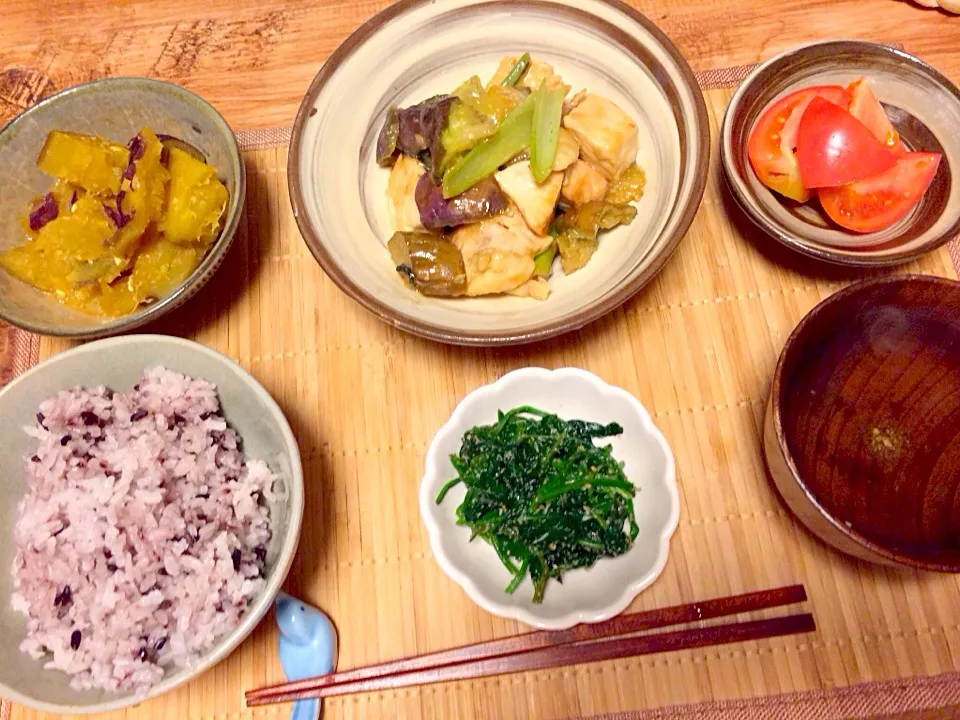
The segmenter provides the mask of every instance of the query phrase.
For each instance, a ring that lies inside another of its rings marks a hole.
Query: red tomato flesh
[[[877,139],[896,155],[899,156],[907,152],[901,141],[898,133],[891,123],[881,104],[865,79],[860,78],[847,87],[847,92],[850,99],[849,112],[866,126]]]
[[[940,153],[908,152],[901,156],[890,169],[878,175],[842,187],[818,189],[818,196],[825,212],[834,222],[846,229],[862,233],[875,232],[888,227],[902,218],[917,204],[935,177],[941,157]]]
[[[889,170],[896,162],[896,156],[876,138],[866,126],[847,111],[821,98],[814,98],[807,107],[799,123],[796,154],[802,183],[807,188],[836,187],[874,176]]]
[[[849,104],[846,90],[840,86],[813,86],[789,93],[771,104],[762,114],[754,126],[748,141],[748,155],[755,173],[764,185],[784,196],[803,203],[810,198],[810,193],[802,184],[796,156],[798,129],[801,118],[810,102],[817,96],[844,108]]]

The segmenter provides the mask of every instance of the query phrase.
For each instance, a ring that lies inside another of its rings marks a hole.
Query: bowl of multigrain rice
[[[270,607],[295,555],[303,508],[303,475],[296,441],[279,406],[251,375],[227,358],[199,344],[173,337],[134,335],[95,342],[52,356],[0,390],[0,460],[7,471],[0,479],[0,643],[7,650],[0,671],[0,696],[51,713],[95,713],[128,707],[188,681],[227,656],[250,633]]]

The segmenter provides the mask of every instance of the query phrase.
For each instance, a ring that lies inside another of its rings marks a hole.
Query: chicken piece
[[[533,277],[521,286],[508,292],[507,294],[519,297],[527,297],[542,301],[547,299],[550,294],[550,288],[549,283],[544,277]]]
[[[516,205],[530,229],[537,235],[543,235],[552,221],[563,180],[563,173],[552,172],[543,183],[537,183],[533,175],[529,161],[522,161],[509,166],[493,176],[503,191]]]
[[[553,241],[549,236],[538,236],[531,232],[517,210],[511,206],[505,213],[482,222],[460,227],[449,238],[460,250],[464,260],[467,277],[467,296],[475,296],[508,292],[517,290],[531,279],[535,271],[534,257]]]
[[[563,199],[576,207],[595,201],[603,200],[609,187],[609,182],[598,170],[588,163],[582,160],[578,160],[565,171],[562,184],[561,195]]]
[[[571,86],[565,84],[560,76],[556,74],[552,65],[532,59],[525,72],[517,84],[535,91],[542,83],[551,88],[563,88],[565,96],[570,91]],[[487,86],[499,85],[515,64],[518,58],[514,57],[504,57]]]
[[[589,94],[579,105],[563,118],[563,126],[572,131],[580,145],[582,158],[592,164],[609,180],[613,180],[636,160],[638,145],[638,126],[613,102],[593,94]]]
[[[556,157],[552,169],[555,172],[562,172],[578,160],[580,148],[579,144],[571,132],[560,126],[559,130]]]
[[[580,105],[587,95],[587,91],[583,89],[572,96],[564,100],[562,110],[562,115],[567,115],[574,109]]]
[[[414,158],[402,154],[396,161],[390,173],[387,186],[388,210],[391,224],[394,232],[419,230],[423,229],[420,219],[420,214],[415,198],[415,190],[419,179],[425,172],[425,168]]]

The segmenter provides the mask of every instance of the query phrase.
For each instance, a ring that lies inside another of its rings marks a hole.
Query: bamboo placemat
[[[955,613],[958,577],[877,568],[841,557],[810,537],[782,510],[767,484],[760,447],[763,410],[776,357],[791,329],[814,304],[859,276],[815,267],[777,249],[738,215],[722,187],[714,144],[708,188],[699,215],[676,255],[654,282],[627,305],[579,333],[531,347],[482,350],[447,347],[403,335],[366,313],[328,281],[301,240],[289,209],[285,175],[287,132],[281,130],[243,135],[249,186],[247,211],[236,245],[214,280],[182,310],[148,330],[187,336],[227,354],[253,373],[281,404],[300,443],[308,487],[301,547],[285,589],[325,609],[339,626],[342,668],[513,634],[525,628],[479,610],[433,561],[418,513],[417,492],[426,446],[462,396],[517,366],[580,366],[635,394],[652,414],[676,453],[682,510],[668,565],[660,579],[634,602],[633,611],[795,582],[806,584],[819,628],[815,635],[329,700],[324,709],[328,718],[568,718],[616,713],[610,718],[799,718],[861,717],[960,704],[960,626]],[[104,716],[110,720],[240,720],[287,717],[287,705],[245,710],[241,691],[282,679],[272,622],[266,620],[234,655],[189,685],[128,711]],[[745,67],[702,76],[714,137],[732,91]],[[15,372],[68,346],[64,342],[15,333],[8,339]],[[943,249],[896,271],[958,276],[949,251]],[[7,705],[13,720],[41,719],[48,715]]]

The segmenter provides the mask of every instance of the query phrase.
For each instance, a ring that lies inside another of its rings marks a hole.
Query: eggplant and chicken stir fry
[[[474,75],[449,94],[439,95],[407,108],[390,108],[377,141],[377,162],[390,170],[387,192],[393,232],[387,246],[400,277],[423,295],[447,297],[509,294],[546,300],[556,258],[566,275],[583,268],[597,249],[601,232],[632,222],[645,184],[645,173],[636,165],[638,126],[611,100],[583,90],[571,96],[571,89],[550,65],[524,56],[504,59],[487,85]]]

